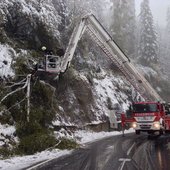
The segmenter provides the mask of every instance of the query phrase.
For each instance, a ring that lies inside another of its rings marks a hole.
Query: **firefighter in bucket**
[[[53,73],[59,73],[61,69],[61,64],[62,60],[61,59],[64,54],[64,50],[62,49],[57,50],[57,55],[53,55],[53,52],[50,50],[46,50],[48,49],[44,46],[41,48],[44,53],[44,58],[45,56],[44,60],[39,63],[38,67],[38,71],[43,71]]]

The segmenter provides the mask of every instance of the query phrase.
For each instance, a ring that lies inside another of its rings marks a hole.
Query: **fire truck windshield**
[[[133,112],[136,113],[143,113],[154,112],[158,112],[157,104],[153,103],[154,104],[150,104],[146,103],[148,104],[133,104]]]

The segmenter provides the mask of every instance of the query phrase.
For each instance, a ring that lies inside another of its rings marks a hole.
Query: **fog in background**
[[[154,19],[155,24],[157,24],[161,27],[165,27],[166,25],[166,16],[167,8],[170,7],[170,0],[149,0],[150,2],[150,6]],[[136,12],[137,16],[139,15],[140,11],[140,5],[142,1],[143,0],[135,0],[136,6]]]

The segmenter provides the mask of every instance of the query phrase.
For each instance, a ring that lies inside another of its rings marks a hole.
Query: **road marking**
[[[52,158],[50,159],[49,159],[40,163],[36,165],[26,169],[27,170],[33,170],[40,166],[49,162],[53,160],[54,159],[56,158]]]
[[[129,149],[127,152],[127,154],[128,156],[135,145],[135,143],[133,143],[133,144]]]
[[[119,168],[119,170],[123,170],[123,168],[126,162],[130,162],[132,160],[130,159],[125,158],[121,158],[118,160],[122,162],[122,163]]]
[[[121,158],[118,160],[122,162],[119,168],[119,170],[123,170],[124,166],[126,162],[130,162],[131,160],[132,159],[125,158]],[[129,148],[127,152],[127,157],[129,155],[135,145],[135,143],[133,143],[133,145]]]

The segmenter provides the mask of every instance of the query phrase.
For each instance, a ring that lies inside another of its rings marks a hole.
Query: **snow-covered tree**
[[[153,17],[149,6],[149,0],[143,0],[143,1],[141,4],[141,9],[140,16],[139,20],[140,24],[139,28],[140,32],[140,36],[138,52],[139,62],[144,65],[148,65],[157,64],[158,62],[158,49],[157,34],[154,25]]]
[[[68,7],[69,11],[69,17],[70,15],[74,23],[75,21],[76,23],[77,18],[79,21],[81,17],[90,13],[92,13],[98,18],[100,18],[100,20],[104,20],[103,15],[104,10],[108,4],[108,1],[106,0],[98,0],[96,3],[96,0],[66,0],[66,3]]]
[[[170,67],[169,69],[170,61],[170,57],[169,59],[170,53],[170,6],[167,10],[167,20],[166,27],[161,29],[160,32],[161,32],[161,36],[159,42],[160,40],[160,46],[159,61],[161,64],[162,70],[163,68],[164,73],[170,77]]]
[[[126,54],[131,57],[134,57],[135,49],[135,9],[135,4],[134,0],[119,0],[115,1],[113,0],[113,22],[111,26],[113,37],[115,41]]]
[[[58,29],[59,29],[60,32],[64,31],[67,27],[69,24],[68,13],[68,9],[66,4],[66,0],[52,0],[53,3],[55,8],[56,9],[58,13],[61,18],[61,22]]]
[[[165,53],[166,57],[169,57],[170,53],[170,6],[167,11],[167,18],[166,31],[164,32],[166,32],[165,47]]]

